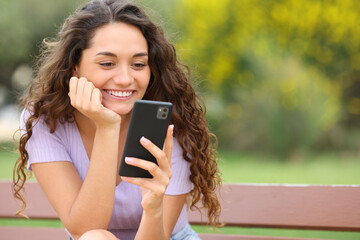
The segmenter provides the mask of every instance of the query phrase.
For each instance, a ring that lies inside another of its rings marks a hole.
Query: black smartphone
[[[143,169],[126,164],[125,157],[134,157],[153,162],[157,164],[156,158],[140,144],[140,139],[143,135],[161,149],[163,148],[164,143],[171,116],[173,104],[169,102],[165,102],[144,100],[136,100],[132,112],[130,123],[122,156],[119,172],[119,176],[135,177],[150,178],[154,177],[149,172]]]

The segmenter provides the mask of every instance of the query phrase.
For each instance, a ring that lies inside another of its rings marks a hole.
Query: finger
[[[96,105],[101,105],[102,103],[102,96],[101,92],[98,88],[94,87],[92,94],[91,101]]]
[[[83,107],[87,109],[89,109],[91,106],[91,100],[94,87],[92,83],[88,81],[86,82],[85,82],[84,86],[83,97],[84,101],[83,102],[84,106]]]
[[[174,126],[173,124],[168,127],[168,128],[166,137],[164,147],[164,151],[166,155],[169,164],[171,167],[171,158],[173,146],[173,134]]]
[[[148,171],[154,178],[161,182],[167,183],[166,182],[164,178],[164,175],[162,171],[157,164],[154,163],[149,161],[136,158],[128,157],[126,157],[125,160],[126,163],[130,165],[135,166]]]
[[[72,104],[73,106],[76,94],[77,89],[78,79],[77,77],[71,77],[69,84],[69,96]]]
[[[168,161],[167,161],[165,152],[163,151],[154,144],[148,139],[144,137],[143,136],[140,140],[140,142],[144,148],[148,150],[157,160],[158,163],[161,169],[165,169],[169,166]]]
[[[78,80],[76,95],[75,100],[76,107],[77,106],[82,106],[84,90],[85,85],[85,81],[86,79],[82,77]]]
[[[160,196],[164,195],[166,189],[166,185],[160,184],[158,182],[154,181],[144,178],[125,177],[124,177],[121,177],[122,180],[128,183],[134,184],[149,190],[156,195]]]
[[[160,169],[159,166],[152,162],[136,158],[126,157],[125,160],[127,164],[141,168],[148,171],[153,177],[154,181],[155,180],[166,187],[168,185],[170,181],[170,177],[168,173]]]

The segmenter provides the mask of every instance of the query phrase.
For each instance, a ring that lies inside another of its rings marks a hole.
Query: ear
[[[78,70],[78,66],[75,66],[73,69],[72,74],[73,76],[78,77],[79,77]]]

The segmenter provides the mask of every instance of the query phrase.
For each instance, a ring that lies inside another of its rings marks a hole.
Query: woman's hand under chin
[[[71,101],[71,105],[84,115],[93,121],[97,127],[102,126],[117,124],[121,123],[121,118],[118,114],[102,105],[102,94],[100,90],[94,86],[95,85],[84,77],[79,78],[75,77],[71,77],[69,85],[69,96]]]

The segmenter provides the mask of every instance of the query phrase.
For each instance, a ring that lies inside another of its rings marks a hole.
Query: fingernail
[[[140,139],[143,144],[148,144],[150,142],[147,138],[143,137]]]
[[[171,134],[173,134],[174,129],[174,125],[172,125],[174,124],[170,125]]]
[[[128,163],[133,163],[134,161],[134,159],[130,157],[125,157],[125,162]]]

